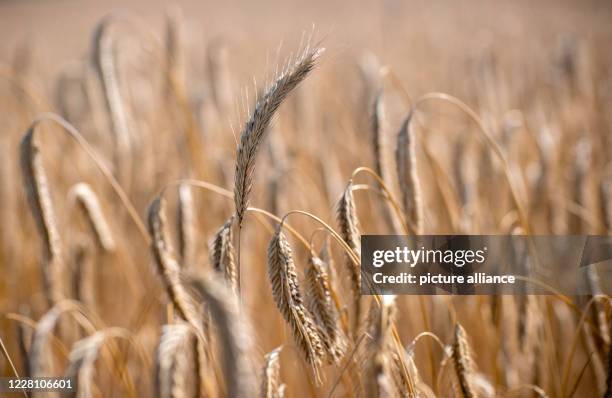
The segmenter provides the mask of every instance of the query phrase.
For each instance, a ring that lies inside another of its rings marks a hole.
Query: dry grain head
[[[306,308],[303,302],[291,248],[279,225],[275,234],[268,247],[268,274],[275,303],[285,320],[291,327],[296,343],[308,362],[312,367],[314,373],[318,376],[318,368],[325,355],[325,351],[319,335],[317,327],[311,315]]]
[[[411,127],[412,112],[404,120],[397,137],[396,160],[397,170],[402,197],[402,201],[407,221],[412,227],[413,233],[417,234],[422,233],[423,224],[422,203],[420,184],[417,172],[416,151],[416,146],[415,137]]]
[[[150,234],[152,238],[151,249],[153,253],[156,265],[170,299],[180,317],[184,319],[197,329],[201,329],[201,324],[197,312],[195,303],[184,287],[180,277],[180,267],[170,240],[168,229],[166,213],[166,202],[162,197],[158,197],[151,204],[149,208],[148,222]]]
[[[89,184],[83,183],[76,183],[71,189],[68,196],[79,205],[89,224],[100,247],[105,251],[110,252],[114,252],[116,248],[116,244],[112,234],[111,229],[103,212],[98,197]]]
[[[250,193],[252,186],[256,157],[268,126],[274,114],[287,95],[303,81],[314,68],[318,59],[324,50],[320,48],[311,49],[307,48],[294,64],[280,75],[257,102],[254,111],[247,121],[241,134],[237,150],[234,186],[234,197],[238,226],[242,225],[243,217],[248,206]]]
[[[327,352],[333,361],[338,361],[342,356],[346,348],[345,336],[343,334],[339,321],[339,315],[336,307],[332,299],[330,279],[328,275],[326,264],[318,257],[313,254],[310,256],[308,265],[305,272],[306,292],[306,303],[307,307],[312,314],[321,332],[321,338]]]
[[[62,244],[49,188],[49,184],[43,163],[38,140],[34,133],[36,121],[22,140],[20,153],[23,182],[32,214],[33,214],[39,234],[42,238],[43,252],[42,271],[48,300],[51,305],[65,297],[63,275],[64,268],[62,256]]]
[[[239,310],[237,299],[224,284],[214,277],[192,276],[188,280],[195,293],[199,295],[209,310],[213,321],[217,327],[222,359],[222,371],[225,382],[225,390],[228,397],[244,398],[253,396],[256,386],[255,377],[253,373],[250,359],[252,354],[252,332],[249,322]]]
[[[477,391],[474,385],[474,365],[470,347],[467,339],[467,335],[463,327],[458,323],[455,328],[454,339],[452,345],[452,352],[451,356],[453,368],[454,377],[453,381],[454,387],[457,397],[464,398],[474,398],[478,397]]]
[[[221,273],[233,291],[236,292],[237,286],[237,279],[235,257],[235,250],[233,244],[233,236],[232,227],[235,218],[232,216],[216,233],[213,239],[210,250],[210,260],[215,271]]]
[[[280,379],[280,352],[283,346],[281,346],[266,354],[263,367],[260,386],[260,398],[279,398],[283,396],[284,384],[281,384]]]

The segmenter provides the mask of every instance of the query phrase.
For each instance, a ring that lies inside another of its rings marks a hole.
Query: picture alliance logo
[[[478,250],[468,249],[427,249],[424,247],[417,249],[412,249],[398,246],[391,250],[374,250],[372,253],[372,265],[377,268],[390,264],[404,264],[414,268],[418,264],[428,264],[453,265],[460,268],[466,265],[477,264],[483,264],[486,260],[486,256],[488,248],[485,246]]]

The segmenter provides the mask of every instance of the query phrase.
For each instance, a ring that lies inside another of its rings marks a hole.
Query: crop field
[[[609,263],[586,270],[587,295],[575,296],[552,290],[547,295],[361,295],[361,236],[367,234],[612,235],[612,4],[608,1],[337,1],[150,1],[0,0],[0,377],[69,377],[77,386],[70,392],[27,392],[28,396],[118,397],[549,397],[553,398],[612,397],[611,307]]]

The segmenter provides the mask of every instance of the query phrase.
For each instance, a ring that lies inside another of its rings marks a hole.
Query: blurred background
[[[292,45],[304,33],[314,29],[327,47],[333,48],[332,59],[367,49],[375,53],[385,65],[392,66],[413,90],[426,85],[428,90],[445,90],[444,78],[456,80],[453,71],[488,50],[524,67],[540,63],[538,57],[545,57],[563,40],[589,40],[594,50],[604,53],[610,44],[612,4],[604,0],[591,0],[583,2],[546,0],[537,2],[521,0],[511,2],[468,0],[460,3],[452,1],[415,1],[411,0],[353,1],[214,1],[96,1],[2,0],[0,4],[0,56],[4,63],[9,63],[14,53],[24,46],[31,46],[39,67],[37,73],[55,73],[74,58],[84,56],[91,42],[91,29],[100,18],[112,11],[123,10],[137,17],[153,30],[162,30],[165,12],[173,6],[181,7],[185,16],[187,45],[192,63],[202,62],[203,54],[210,41],[221,37],[228,40],[233,48],[231,56],[252,60],[251,67],[260,67],[268,54],[273,55],[281,41]]]

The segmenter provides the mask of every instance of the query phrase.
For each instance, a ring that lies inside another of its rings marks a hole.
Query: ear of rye
[[[237,149],[237,156],[235,170],[234,197],[238,226],[242,225],[243,218],[248,204],[252,183],[256,157],[267,128],[274,114],[287,95],[298,86],[316,66],[316,62],[322,53],[324,49],[316,48],[304,53],[290,68],[280,75],[272,85],[258,101],[252,114],[244,126]]]
[[[414,135],[410,125],[411,123],[412,113],[404,121],[399,131],[397,139],[396,160],[397,170],[402,198],[402,202],[408,223],[412,228],[412,232],[416,234],[422,233],[423,221],[421,191],[417,172],[416,153],[416,144]]]
[[[24,186],[33,216],[39,233],[42,238],[43,248],[43,277],[48,299],[51,305],[64,298],[64,291],[62,274],[63,268],[61,240],[50,193],[48,181],[40,152],[39,144],[32,127],[21,141],[21,166]]]

